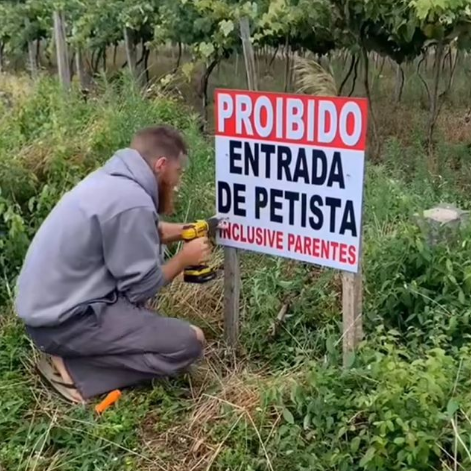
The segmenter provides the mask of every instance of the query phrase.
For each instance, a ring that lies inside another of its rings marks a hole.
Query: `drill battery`
[[[214,237],[219,223],[219,219],[215,217],[205,220],[199,220],[194,223],[184,226],[182,234],[182,239],[184,242],[188,242],[197,238],[206,237]],[[185,267],[183,275],[186,283],[195,283],[200,284],[208,282],[216,278],[217,272],[215,269],[203,263],[202,265]]]

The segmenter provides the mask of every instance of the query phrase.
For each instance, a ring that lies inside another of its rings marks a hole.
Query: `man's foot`
[[[66,369],[62,358],[56,357],[40,352],[39,353],[39,357],[35,368],[45,381],[63,398],[70,403],[74,403],[85,404],[85,401],[75,386],[71,378]]]
[[[64,363],[63,359],[55,356],[51,356],[52,363],[60,375],[64,383],[70,386],[74,386],[74,383],[67,370]],[[70,394],[74,399],[76,401],[81,403],[85,402],[83,398],[79,392],[76,388],[70,388]]]

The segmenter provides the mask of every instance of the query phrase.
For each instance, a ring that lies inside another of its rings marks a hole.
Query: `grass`
[[[427,470],[470,469],[469,442],[471,423],[469,340],[471,333],[471,275],[469,233],[465,231],[457,244],[428,249],[414,221],[414,214],[443,201],[469,209],[469,125],[464,120],[466,92],[460,73],[438,129],[437,173],[431,174],[421,138],[426,109],[414,76],[409,76],[402,105],[390,105],[394,82],[387,64],[375,82],[382,150],[381,158],[368,164],[365,201],[365,291],[364,320],[367,337],[348,372],[341,369],[341,281],[338,272],[275,258],[245,253],[242,259],[241,342],[236,356],[223,344],[223,286],[221,278],[206,286],[191,286],[179,279],[157,298],[154,307],[171,316],[185,317],[203,328],[210,343],[197,375],[162,381],[125,392],[119,403],[100,418],[91,410],[64,405],[44,387],[34,372],[31,345],[11,307],[14,280],[31,237],[59,196],[91,169],[105,161],[118,148],[125,145],[135,129],[160,120],[182,128],[190,144],[192,165],[186,175],[175,219],[189,220],[214,214],[214,161],[211,140],[201,134],[199,117],[169,90],[152,89],[145,97],[125,79],[102,81],[86,102],[76,93],[64,98],[55,83],[45,77],[35,84],[25,78],[4,76],[0,80],[0,89],[8,94],[11,103],[3,103],[0,124],[0,295],[3,307],[0,316],[0,470],[66,470],[282,470]],[[235,71],[234,61],[222,63],[210,86],[243,87]],[[266,74],[266,88],[279,89],[284,64],[277,60],[272,71]],[[195,96],[188,97],[190,86],[184,85],[179,92],[195,104]],[[222,255],[218,249],[212,263],[221,267]],[[274,322],[280,312],[286,314],[281,322]],[[269,67],[260,59],[259,68]]]

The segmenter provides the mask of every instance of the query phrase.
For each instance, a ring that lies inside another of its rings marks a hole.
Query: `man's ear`
[[[165,157],[161,157],[155,161],[153,168],[156,173],[160,173],[165,167],[167,163],[167,158]]]

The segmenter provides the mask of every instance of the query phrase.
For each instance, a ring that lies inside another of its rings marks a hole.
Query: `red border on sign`
[[[269,92],[254,92],[242,90],[224,89],[215,89],[215,135],[243,139],[249,139],[282,143],[364,151],[366,146],[368,115],[368,100],[364,98],[334,97],[324,97],[294,94]],[[230,98],[226,102],[229,107],[225,110],[219,110],[219,100],[220,94]],[[228,112],[232,105],[232,113],[224,118],[222,130],[219,121],[221,111]],[[297,111],[302,108],[302,114],[297,114],[293,119],[288,110]],[[299,131],[294,140],[287,127]],[[271,126],[268,126],[267,108],[271,110]],[[262,97],[264,104],[260,106],[261,100],[257,105],[257,100]],[[266,131],[260,135],[260,124]],[[256,111],[255,106],[259,105],[260,114]],[[333,115],[335,132],[332,128],[332,119]],[[258,123],[254,122],[257,116]],[[243,113],[245,117],[241,119]]]

